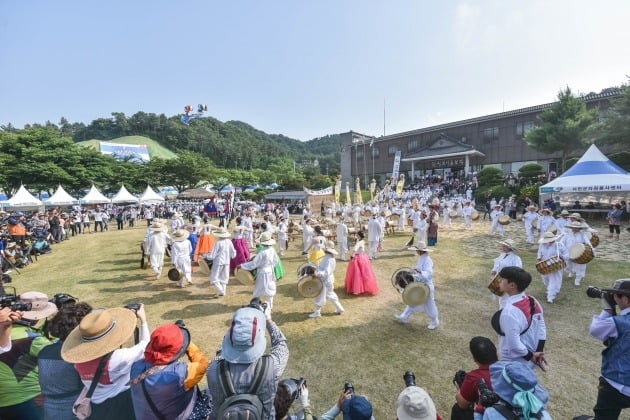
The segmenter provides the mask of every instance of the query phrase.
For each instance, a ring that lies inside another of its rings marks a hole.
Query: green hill
[[[110,143],[127,144],[135,144],[133,145],[144,144],[148,146],[150,158],[154,158],[156,157],[166,159],[170,159],[175,157],[175,153],[169,150],[155,141],[145,136],[123,136],[125,137],[120,137],[109,140],[102,140]],[[99,144],[101,140],[92,139],[78,142],[75,144],[87,147],[91,147],[99,151]]]

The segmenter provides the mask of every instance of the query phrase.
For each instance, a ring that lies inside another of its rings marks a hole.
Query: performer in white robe
[[[217,240],[207,258],[213,261],[212,267],[210,272],[209,281],[215,288],[218,296],[225,296],[226,290],[229,280],[230,272],[230,262],[232,258],[236,257],[236,250],[230,238],[231,234],[224,228],[220,228],[213,234]]]
[[[171,259],[175,267],[182,271],[183,276],[177,283],[177,287],[185,287],[186,284],[192,284],[192,274],[191,263],[192,245],[188,240],[189,232],[183,229],[179,229],[173,232],[172,237],[173,242],[171,248]]]
[[[334,290],[334,273],[336,266],[335,255],[338,255],[333,241],[327,241],[324,249],[325,255],[319,264],[314,274],[316,276],[322,281],[323,288],[321,292],[314,300],[315,311],[308,316],[311,318],[321,317],[321,309],[325,304],[328,299],[336,308],[335,314],[340,315],[344,313],[344,309],[340,302],[338,297]]]
[[[348,228],[342,217],[339,221],[337,224],[336,229],[336,236],[339,252],[340,258],[343,262],[348,260],[347,256],[348,250]]]
[[[276,293],[276,281],[274,273],[274,266],[278,263],[278,258],[276,253],[272,246],[276,243],[269,232],[263,232],[260,237],[259,244],[264,246],[262,251],[258,252],[253,260],[240,265],[240,268],[250,271],[255,269],[257,270],[253,293],[253,298],[258,298],[265,297],[270,311],[273,306],[273,299]]]
[[[158,280],[160,278],[164,262],[164,256],[167,245],[171,240],[165,231],[165,227],[160,222],[155,222],[150,225],[150,229],[152,232],[147,239],[145,253],[149,255],[150,264]]]
[[[562,258],[566,263],[569,259],[567,250],[563,243],[557,240],[561,237],[557,236],[551,232],[546,232],[543,237],[538,242],[540,243],[537,254],[537,261],[539,262],[547,260],[553,257],[557,257]],[[561,288],[562,282],[563,270],[562,269],[546,274],[542,274],[542,280],[547,289],[547,303],[553,303]]]
[[[589,240],[585,231],[585,225],[577,221],[572,221],[565,226],[565,230],[570,230],[563,236],[562,241],[568,252],[571,248],[574,244],[582,243],[587,246],[591,245]],[[585,276],[586,268],[586,264],[580,264],[568,259],[566,270],[569,278],[575,276],[574,285],[576,286],[580,286],[581,282]]]
[[[504,267],[513,266],[522,268],[522,260],[516,253],[517,248],[513,240],[506,239],[498,242],[501,247],[501,251],[502,251],[498,257],[494,259],[493,267],[490,274],[491,278],[494,278]],[[509,295],[505,294],[499,298],[499,307],[503,308],[509,299]]]
[[[539,215],[536,212],[536,206],[528,206],[526,211],[523,215],[523,220],[527,238],[526,241],[530,244],[534,244],[534,231],[533,222],[538,220]]]
[[[505,237],[505,232],[503,226],[499,222],[499,218],[504,215],[503,211],[501,210],[502,206],[500,204],[496,204],[493,210],[490,214],[491,222],[490,230],[489,231],[489,235],[493,235],[496,230],[500,235],[500,236]]]

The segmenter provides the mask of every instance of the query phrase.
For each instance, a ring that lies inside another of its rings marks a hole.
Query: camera
[[[294,378],[289,378],[281,381],[281,383],[285,388],[291,399],[291,401],[295,401],[300,397],[301,393],[301,389],[302,385],[306,386],[306,380],[302,377],[298,379]]]
[[[259,298],[252,298],[250,302],[246,307],[257,309],[264,313],[267,307],[267,303],[265,303],[261,302]]]
[[[27,303],[19,302],[19,298],[14,294],[10,294],[6,295],[0,296],[0,308],[8,307],[12,311],[30,311],[32,308],[32,303]]]
[[[346,382],[344,385],[344,392],[351,394],[354,394],[354,387],[352,383],[350,382]]]
[[[466,373],[464,370],[458,370],[455,374],[453,380],[453,384],[455,384],[459,389],[463,383],[464,379],[465,379]]]
[[[415,374],[411,371],[406,371],[403,376],[403,377],[405,384],[406,387],[415,386],[416,386],[415,378]]]
[[[62,293],[58,293],[53,296],[49,301],[50,302],[55,304],[58,309],[61,309],[62,306],[66,304],[73,304],[77,302],[77,298],[74,297],[68,294]]]
[[[498,402],[499,398],[497,394],[488,388],[488,386],[483,378],[482,378],[477,381],[476,385],[479,392],[479,403],[485,407],[490,407]]]
[[[135,312],[136,312],[140,309],[141,305],[140,303],[130,303],[125,305],[124,304],[124,308],[131,310]]]
[[[588,297],[600,299],[603,298],[609,303],[612,308],[614,308],[616,304],[613,294],[602,290],[597,287],[593,286],[587,286],[586,293]]]

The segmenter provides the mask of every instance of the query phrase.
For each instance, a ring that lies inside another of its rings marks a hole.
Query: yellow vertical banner
[[[400,176],[399,180],[396,185],[396,193],[398,198],[401,198],[404,185],[405,181],[405,177],[404,174],[400,174]]]
[[[373,178],[370,184],[370,192],[371,200],[374,200],[374,196],[376,189],[376,182]]]
[[[340,202],[340,196],[342,181],[341,183],[341,178],[342,177],[338,176],[336,182],[335,181],[334,192],[335,201],[338,205]]]
[[[352,205],[350,192],[349,181],[346,181],[346,203],[348,206]]]
[[[361,191],[360,186],[360,178],[358,177],[356,177],[355,182],[355,204],[363,204],[362,199]]]

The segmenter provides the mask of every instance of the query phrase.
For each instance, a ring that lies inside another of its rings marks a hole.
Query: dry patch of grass
[[[404,308],[400,295],[391,287],[390,276],[398,267],[414,265],[416,258],[413,253],[402,249],[410,234],[400,234],[385,239],[385,249],[373,264],[381,291],[374,297],[347,296],[343,290],[343,280],[347,263],[338,261],[336,275],[337,291],[346,310],[344,316],[334,316],[332,305],[325,306],[322,319],[308,319],[313,308],[311,299],[302,299],[297,292],[295,270],[305,259],[300,255],[301,242],[292,242],[287,256],[283,260],[287,275],[279,282],[273,317],[287,337],[291,353],[290,361],[284,376],[306,376],[315,413],[326,411],[335,401],[345,381],[353,381],[357,392],[367,395],[374,405],[376,418],[394,418],[396,397],[404,385],[401,375],[407,370],[415,371],[418,384],[427,388],[433,397],[440,413],[446,418],[454,401],[453,373],[460,368],[471,369],[474,365],[468,351],[468,341],[475,335],[487,336],[497,342],[489,321],[498,304],[486,287],[493,258],[500,253],[495,239],[486,235],[488,223],[478,222],[471,233],[457,227],[449,230],[441,229],[439,243],[432,255],[435,266],[436,301],[440,312],[441,326],[433,332],[426,328],[428,320],[424,314],[415,314],[408,325],[397,324],[392,317]],[[155,280],[150,271],[139,269],[139,243],[144,234],[144,227],[130,230],[84,235],[55,246],[54,251],[13,278],[18,291],[41,290],[51,295],[58,292],[70,293],[98,307],[113,307],[132,302],[145,302],[151,329],[162,323],[185,319],[194,340],[211,357],[220,343],[233,312],[251,299],[251,288],[231,280],[226,298],[212,299],[213,290],[201,274],[194,274],[195,285],[184,289],[175,288],[166,278]],[[588,265],[586,280],[579,289],[566,281],[555,304],[545,304],[545,289],[534,268],[535,248],[524,247],[520,253],[525,267],[535,277],[529,292],[543,302],[548,332],[546,352],[550,371],[537,375],[551,393],[550,410],[554,418],[565,419],[581,413],[589,413],[594,405],[602,344],[589,337],[588,328],[592,315],[599,312],[599,302],[585,296],[586,285],[608,286],[614,279],[627,276],[629,266],[624,260],[614,261],[614,246],[627,250],[627,240],[605,245],[607,260],[596,259]],[[508,234],[523,243],[523,233],[520,224],[508,226]]]

